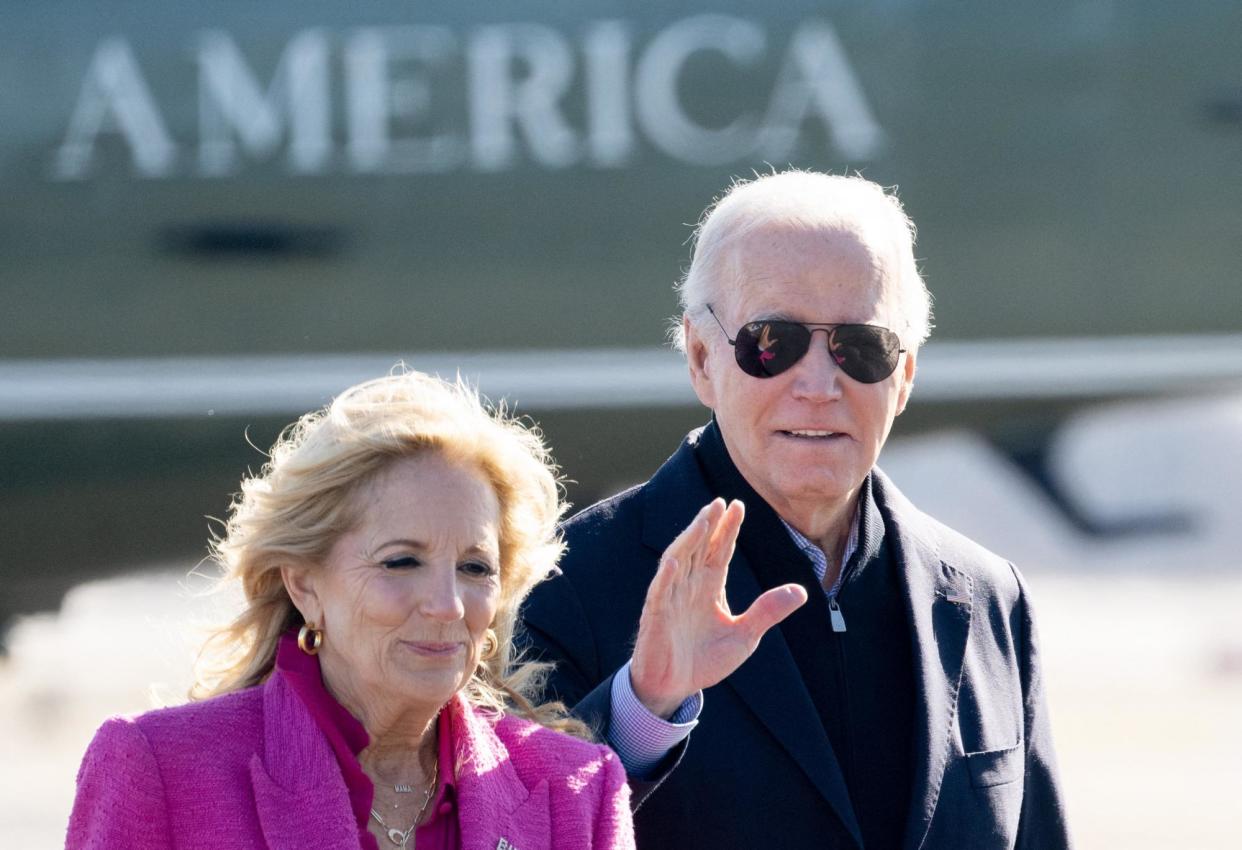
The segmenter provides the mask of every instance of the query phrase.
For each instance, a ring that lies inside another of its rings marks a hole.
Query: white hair
[[[794,169],[745,180],[739,179],[703,213],[692,237],[693,251],[690,267],[676,287],[683,313],[696,323],[706,317],[706,305],[719,297],[722,287],[737,283],[733,273],[734,248],[750,232],[773,225],[807,229],[848,227],[870,235],[881,245],[890,238],[897,269],[896,291],[902,318],[898,333],[905,347],[915,350],[925,342],[932,328],[931,299],[913,255],[916,230],[897,196],[874,182],[855,176],[841,176]],[[685,351],[684,329],[679,317],[669,331],[676,349]]]

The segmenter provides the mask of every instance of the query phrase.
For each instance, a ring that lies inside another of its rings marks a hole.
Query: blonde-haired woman
[[[586,731],[552,706],[531,705],[539,668],[515,662],[511,640],[519,606],[533,585],[550,573],[561,551],[555,527],[563,506],[539,436],[500,414],[489,413],[469,389],[412,372],[360,384],[285,430],[260,474],[245,481],[215,554],[248,600],[244,612],[209,643],[208,658],[224,659],[200,678],[191,704],[104,723],[84,758],[67,840],[70,848],[449,848],[622,848],[634,845],[624,771],[611,749],[568,735]]]

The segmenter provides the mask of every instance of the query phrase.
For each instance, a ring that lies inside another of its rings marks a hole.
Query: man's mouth
[[[800,439],[817,440],[829,439],[844,436],[838,432],[824,430],[802,429],[794,430],[782,430],[780,433],[784,435]]]

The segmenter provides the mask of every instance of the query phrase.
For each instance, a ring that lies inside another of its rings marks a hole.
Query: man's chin
[[[772,493],[764,498],[775,507],[779,503],[818,505],[836,502],[856,494],[865,475],[859,476],[857,481],[853,480],[854,476],[843,475],[837,468],[796,465],[782,475],[775,477],[771,482]]]

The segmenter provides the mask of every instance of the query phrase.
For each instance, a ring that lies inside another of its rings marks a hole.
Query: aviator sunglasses
[[[760,320],[747,323],[739,329],[735,338],[731,338],[709,303],[707,308],[733,348],[737,364],[747,374],[757,378],[775,377],[793,367],[809,350],[814,330],[823,329],[826,333],[829,351],[836,365],[849,377],[861,383],[877,383],[889,377],[895,370],[901,353],[905,352],[896,333],[884,327],[866,324],[803,323],[781,320]]]

